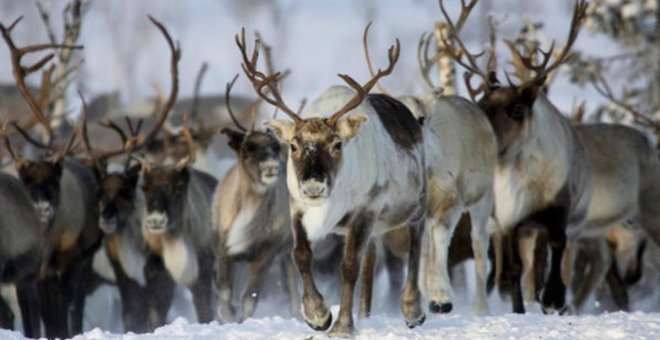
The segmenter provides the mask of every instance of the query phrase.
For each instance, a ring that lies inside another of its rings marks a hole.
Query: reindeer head
[[[23,183],[28,191],[32,200],[40,222],[49,225],[53,221],[55,210],[59,203],[60,181],[62,174],[62,165],[60,161],[27,161],[23,162],[17,162],[17,171],[20,179]]]
[[[136,190],[141,168],[141,164],[137,164],[122,172],[104,174],[101,178],[98,194],[99,200],[99,226],[104,233],[109,234],[122,231],[129,222],[129,218],[136,213]]]
[[[517,149],[520,144],[526,139],[530,130],[530,124],[533,112],[532,108],[543,82],[541,79],[540,84],[533,83],[525,85],[521,87],[512,85],[508,87],[491,87],[477,103],[488,118],[495,132],[498,142],[498,151],[501,156],[511,150]]]
[[[277,87],[272,84],[281,77],[280,71],[268,76],[256,69],[259,51],[259,43],[257,39],[251,59],[246,50],[245,33],[243,29],[241,36],[236,35],[236,41],[243,58],[242,67],[259,96],[269,103],[277,107],[290,117],[294,121],[270,119],[264,123],[283,144],[289,146],[289,172],[294,174],[302,197],[306,204],[314,206],[323,204],[331,194],[336,176],[341,166],[343,146],[358,134],[361,125],[367,121],[367,116],[361,113],[344,116],[358,107],[379,78],[390,74],[399,56],[400,47],[398,42],[388,50],[389,64],[387,69],[378,71],[374,77],[363,86],[344,73],[339,75],[356,93],[346,104],[327,118],[317,117],[303,119],[284,103]],[[265,93],[265,88],[270,91],[271,97]]]
[[[142,191],[145,197],[145,218],[144,222],[149,232],[156,234],[162,234],[176,232],[176,228],[181,225],[182,215],[187,197],[187,189],[190,176],[190,171],[187,164],[180,164],[176,166],[145,166],[143,177]]]
[[[583,0],[577,0],[574,9],[568,39],[564,47],[557,55],[552,64],[548,65],[549,60],[553,56],[554,42],[547,52],[537,48],[533,50],[528,49],[526,54],[522,54],[514,42],[505,40],[513,56],[512,63],[516,69],[514,74],[522,83],[518,85],[514,84],[507,74],[508,86],[501,86],[496,76],[495,61],[494,34],[491,34],[491,49],[488,62],[488,69],[484,71],[478,66],[477,58],[484,53],[476,55],[469,52],[458,35],[458,30],[454,25],[443,5],[443,1],[440,1],[441,10],[450,28],[449,35],[442,37],[442,45],[447,54],[467,70],[464,79],[470,95],[488,117],[497,136],[500,156],[516,148],[526,139],[530,132],[530,125],[534,115],[532,108],[548,76],[552,72],[566,60],[569,52],[578,35],[580,24],[586,12],[587,3]],[[470,81],[473,74],[482,78],[483,83],[479,88],[473,89]],[[471,7],[464,6],[460,18],[464,20]],[[477,101],[476,96],[483,92],[483,97]],[[539,54],[543,57],[540,62],[535,59]],[[491,23],[491,31],[495,28]]]

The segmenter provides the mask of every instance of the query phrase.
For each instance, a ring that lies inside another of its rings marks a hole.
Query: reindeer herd
[[[197,131],[186,113],[178,133],[162,134],[178,95],[178,64],[182,53],[160,21],[148,17],[165,38],[171,54],[171,91],[149,123],[129,118],[101,123],[121,139],[121,144],[99,146],[90,140],[87,106],[80,93],[83,108],[77,126],[67,135],[59,135],[51,128],[47,95],[51,72],[43,71],[41,91],[29,90],[24,79],[51,63],[52,53],[25,67],[24,55],[55,49],[81,49],[73,44],[43,44],[18,47],[11,34],[20,19],[0,29],[10,55],[16,87],[32,111],[31,125],[2,121],[3,149],[0,160],[13,162],[0,175],[0,283],[14,284],[25,335],[54,337],[67,338],[81,333],[86,296],[109,277],[119,292],[124,331],[147,332],[165,324],[177,285],[190,290],[198,322],[240,322],[254,315],[263,288],[273,279],[283,283],[293,317],[301,317],[313,330],[330,330],[330,335],[349,336],[354,333],[353,304],[359,278],[359,318],[370,316],[376,263],[383,258],[390,275],[390,299],[397,299],[407,327],[421,326],[426,318],[423,300],[431,313],[450,313],[454,302],[449,266],[472,256],[476,265],[474,313],[488,315],[487,293],[496,285],[511,298],[513,312],[525,313],[525,302],[538,301],[545,313],[579,313],[595,288],[606,281],[623,310],[629,308],[625,285],[637,281],[646,239],[660,246],[660,160],[653,144],[639,130],[615,124],[573,124],[548,100],[546,80],[568,57],[585,14],[586,1],[576,0],[567,41],[560,51],[522,48],[507,40],[517,81],[500,82],[492,50],[487,69],[480,68],[479,55],[470,53],[458,34],[477,0],[461,1],[461,15],[455,22],[439,2],[448,29],[438,39],[452,61],[463,67],[470,98],[444,94],[438,87],[421,96],[394,96],[370,93],[381,78],[391,75],[400,56],[399,40],[388,51],[388,66],[374,72],[368,60],[371,78],[363,83],[346,74],[338,75],[348,86],[331,86],[307,106],[294,111],[284,102],[280,84],[287,72],[259,69],[259,57],[267,50],[259,37],[249,46],[244,29],[235,38],[243,70],[259,99],[247,109],[253,112],[263,100],[288,117],[267,119],[260,129],[254,115],[233,113],[229,97],[233,81],[226,87],[226,106],[235,126]],[[221,179],[194,166],[204,134],[212,130],[225,135],[237,161]],[[317,283],[327,265],[339,292],[340,309],[334,318]],[[0,298],[0,328],[13,328],[16,315],[6,302]],[[108,259],[110,273],[100,273],[93,265],[100,253]],[[467,253],[456,256],[450,250],[455,244]],[[481,80],[481,86],[472,88],[473,75]],[[245,267],[247,278],[235,274]]]

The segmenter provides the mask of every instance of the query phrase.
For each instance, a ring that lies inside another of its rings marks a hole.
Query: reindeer
[[[399,43],[389,49],[389,66],[362,86],[346,74],[339,76],[352,87],[330,87],[300,116],[285,104],[273,82],[281,76],[280,72],[268,75],[256,70],[260,44],[257,40],[252,57],[248,57],[244,28],[235,38],[243,59],[243,69],[259,96],[287,114],[294,122],[271,119],[264,123],[284,145],[289,145],[287,175],[294,242],[293,257],[303,283],[303,316],[308,325],[316,330],[324,330],[330,327],[333,318],[316,287],[311,271],[312,255],[310,241],[318,240],[332,232],[346,234],[345,249],[341,267],[342,277],[341,305],[338,317],[330,332],[334,335],[348,335],[354,331],[352,312],[354,289],[364,251],[374,251],[370,238],[396,228],[408,226],[411,235],[408,276],[401,300],[401,308],[408,327],[420,326],[426,317],[420,306],[420,293],[417,280],[420,256],[420,242],[424,227],[425,195],[424,157],[420,126],[403,104],[386,95],[367,95],[378,79],[391,73],[399,55]],[[270,96],[264,93],[266,88],[271,92]],[[359,158],[363,153],[369,156]]]
[[[27,133],[14,123],[15,128],[32,143],[50,152],[50,156],[34,161],[23,159],[11,150],[8,137],[4,139],[14,161],[19,177],[27,188],[40,221],[48,226],[41,265],[39,286],[41,310],[47,337],[67,337],[81,332],[84,301],[84,291],[83,287],[91,270],[91,257],[100,244],[97,211],[93,203],[97,186],[96,180],[92,172],[81,163],[71,158],[64,158],[72,146],[75,135],[57,152],[53,152],[53,133],[48,120],[43,112],[47,98],[42,91],[38,102],[25,85],[25,77],[41,68],[53,58],[53,54],[46,55],[31,66],[21,66],[21,58],[27,54],[55,48],[82,48],[79,46],[48,44],[35,45],[18,48],[11,37],[11,32],[19,22],[20,18],[7,27],[0,25],[2,36],[9,49],[14,76],[18,89],[28,104],[35,118],[42,126],[46,134],[47,142],[43,144],[31,139]],[[50,72],[46,71],[42,77],[42,89],[51,85]]]
[[[87,130],[87,109],[84,99],[81,124],[82,136],[87,152],[99,175],[99,226],[104,234],[104,246],[112,267],[122,302],[122,317],[125,331],[145,332],[165,324],[165,318],[171,302],[174,286],[165,269],[160,258],[149,252],[142,234],[143,213],[145,202],[142,192],[138,187],[141,168],[141,164],[130,165],[131,154],[141,148],[153,138],[164,123],[177,95],[178,71],[178,53],[167,31],[161,23],[150,17],[150,19],[166,38],[172,54],[172,90],[168,104],[162,107],[157,123],[141,142],[136,142],[141,126],[141,120],[135,127],[127,117],[126,120],[130,134],[128,138],[123,130],[113,121],[101,125],[116,132],[122,141],[121,148],[95,152],[90,145]],[[109,171],[103,166],[108,158],[126,153],[127,160],[121,168]]]
[[[579,137],[570,124],[549,101],[542,89],[546,76],[564,62],[573,43],[576,39],[586,7],[585,1],[577,1],[574,9],[568,41],[552,64],[548,65],[553,50],[542,52],[544,59],[539,65],[532,65],[531,60],[523,57],[512,44],[508,42],[516,61],[525,62],[536,73],[517,85],[510,81],[508,86],[501,86],[497,81],[495,72],[484,72],[478,66],[475,55],[470,54],[454,29],[450,29],[450,37],[443,37],[444,44],[453,58],[470,72],[465,79],[473,101],[480,92],[485,92],[478,103],[493,127],[498,143],[498,158],[494,179],[495,207],[493,217],[502,234],[502,242],[508,269],[506,273],[512,284],[513,312],[524,313],[520,283],[522,269],[519,248],[519,230],[524,226],[546,228],[551,249],[551,268],[540,297],[544,311],[561,310],[565,303],[565,287],[561,275],[562,258],[567,242],[576,241],[584,227],[591,195],[591,170],[588,155]],[[474,74],[482,78],[483,84],[479,89],[472,88],[469,75]],[[452,22],[441,1],[442,12],[448,23]],[[460,51],[454,46],[454,42],[460,47]]]
[[[217,285],[219,293],[218,318],[222,321],[230,321],[236,318],[232,303],[232,278],[233,268],[238,261],[248,261],[250,276],[243,294],[241,311],[237,319],[241,321],[253,315],[265,274],[276,258],[284,254],[283,258],[285,273],[292,273],[292,264],[289,255],[293,242],[289,216],[288,195],[285,179],[286,168],[280,143],[270,132],[255,131],[255,117],[250,128],[243,127],[235,117],[229,103],[230,90],[237,78],[227,85],[226,95],[228,111],[236,125],[237,129],[224,128],[220,131],[228,137],[229,145],[237,154],[237,163],[231,168],[216,189],[213,201],[213,227],[218,236],[217,265]],[[296,281],[291,275],[286,275],[287,287],[290,298],[290,310],[293,316],[298,305]]]
[[[0,240],[0,284],[15,284],[23,325],[24,336],[31,338],[36,338],[40,336],[40,306],[37,285],[43,245],[45,241],[46,227],[39,220],[29,195],[20,181],[10,175],[0,172],[0,199],[3,203],[0,207],[0,232],[2,236]],[[13,313],[0,297],[0,328],[13,329],[14,324]]]
[[[193,299],[199,323],[206,323],[213,320],[213,266],[216,244],[211,222],[211,207],[213,191],[218,183],[213,177],[190,167],[194,157],[194,142],[188,128],[188,122],[184,120],[184,133],[190,145],[190,154],[174,165],[154,165],[142,159],[143,177],[142,189],[146,203],[144,210],[142,232],[150,250],[161,256],[168,271],[176,283],[190,288],[193,295]]]
[[[591,162],[593,195],[588,207],[586,226],[575,247],[572,251],[580,253],[583,265],[588,264],[588,269],[584,276],[573,278],[574,296],[570,308],[570,312],[580,312],[586,300],[594,290],[607,276],[613,263],[635,268],[636,257],[640,247],[633,245],[613,253],[608,243],[623,237],[623,231],[618,226],[629,220],[635,221],[630,228],[634,230],[640,228],[654,240],[653,235],[658,236],[660,228],[660,209],[650,202],[660,198],[660,162],[655,155],[654,147],[642,132],[622,125],[597,123],[575,125],[575,129],[587,151]],[[608,277],[608,283],[617,284],[616,277]],[[617,291],[618,300],[626,299],[621,297],[624,293]],[[603,154],[603,149],[608,150],[607,154]],[[626,240],[621,238],[620,244]],[[629,281],[635,281],[630,276]],[[619,258],[615,261],[617,254]]]
[[[482,315],[488,313],[486,298],[488,235],[486,228],[488,220],[493,208],[493,174],[497,158],[495,134],[487,119],[476,105],[463,98],[454,95],[444,96],[431,83],[429,77],[424,77],[431,87],[430,93],[419,97],[407,96],[399,98],[408,108],[418,120],[423,121],[422,130],[426,163],[427,189],[426,216],[427,233],[425,237],[422,271],[424,277],[421,286],[429,302],[429,309],[435,313],[449,313],[452,309],[452,291],[448,270],[448,252],[452,237],[458,222],[464,212],[468,212],[472,226],[471,231],[472,248],[477,268],[476,274],[477,292],[474,308],[477,313]],[[457,25],[461,28],[469,12],[477,1],[472,1],[470,5],[464,7]],[[363,40],[367,65],[371,65],[368,52],[367,37],[369,26],[366,26]],[[425,74],[424,58],[418,58],[420,68]],[[422,36],[418,52],[423,53],[425,44]]]

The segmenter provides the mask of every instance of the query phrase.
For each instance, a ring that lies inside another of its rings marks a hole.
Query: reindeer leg
[[[384,250],[385,260],[388,273],[389,283],[389,288],[391,293],[395,293],[400,296],[403,285],[404,259],[399,257],[390,249],[386,246]],[[395,301],[392,299],[388,299],[388,301]]]
[[[165,267],[162,258],[154,254],[148,255],[144,270],[146,285],[142,293],[147,297],[148,305],[149,329],[153,330],[166,324],[166,320],[167,314],[172,302],[175,288],[175,284]]]
[[[44,325],[47,338],[59,338],[63,339],[68,337],[68,313],[66,301],[62,284],[62,280],[57,274],[53,274],[41,279],[38,283],[39,297],[41,308],[41,315]]]
[[[261,286],[264,277],[271,265],[276,255],[274,251],[265,251],[260,257],[250,263],[250,277],[242,298],[242,310],[239,322],[241,322],[248,318],[253,316],[259,296]]]
[[[362,213],[356,217],[349,229],[346,238],[345,250],[341,265],[342,275],[342,287],[340,307],[338,317],[330,332],[331,336],[350,336],[354,331],[354,326],[352,312],[355,285],[360,272],[361,258],[363,254],[364,245],[368,240],[372,227],[373,217],[373,213]]]
[[[615,303],[618,309],[622,311],[629,311],[629,302],[626,285],[624,281],[619,274],[616,262],[612,261],[606,276],[606,280]]]
[[[524,314],[525,311],[523,303],[521,286],[522,262],[519,249],[519,225],[512,230],[503,233],[502,238],[502,242],[506,256],[508,271],[508,275],[504,275],[509,278],[511,287],[511,294],[513,310],[514,313]]]
[[[585,250],[584,254],[585,254],[590,265],[586,277],[582,280],[578,290],[576,292],[571,306],[574,312],[580,312],[586,301],[596,287],[602,282],[607,270],[611,263],[611,256],[604,239],[582,239],[580,242]]]
[[[524,283],[524,301],[530,303],[535,301],[536,284],[535,277],[536,270],[535,255],[535,248],[538,235],[537,230],[524,230],[519,241],[519,246],[521,250],[521,256],[523,267],[523,272],[522,279]]]
[[[362,265],[361,286],[359,312],[359,318],[363,319],[369,317],[371,312],[372,299],[375,262],[376,251],[374,242],[371,240],[367,246],[367,252]]]
[[[122,314],[122,319],[124,328],[124,332],[128,332],[143,333],[149,331],[148,322],[148,309],[146,297],[142,293],[142,288],[139,284],[128,277],[118,261],[109,256],[110,262],[112,266],[121,300]]]
[[[312,267],[313,255],[309,241],[302,223],[302,213],[298,212],[293,215],[292,222],[294,240],[293,257],[303,284],[303,317],[308,325],[315,330],[327,330],[332,322],[332,315],[324,302],[323,297],[317,290],[312,273]]]
[[[38,296],[37,281],[38,274],[36,272],[21,279],[16,285],[16,290],[21,313],[24,333],[27,338],[38,338],[41,333],[40,304]]]
[[[3,329],[14,330],[14,324],[15,318],[14,314],[12,310],[3,297],[0,296],[0,328]],[[24,335],[28,336],[27,333]]]
[[[555,227],[548,228],[548,237],[551,249],[551,266],[548,278],[541,293],[541,297],[542,309],[544,313],[550,313],[554,311],[561,311],[565,304],[565,297],[566,287],[562,279],[562,262],[566,245],[566,237],[564,229]]]
[[[494,288],[496,284],[500,287],[502,286],[502,272],[504,257],[503,250],[504,250],[502,242],[502,232],[499,230],[495,230],[491,235],[491,244],[494,260],[494,265],[492,269],[488,278],[487,287],[487,291],[489,295]]]
[[[487,315],[489,312],[487,301],[487,279],[488,253],[489,237],[487,228],[488,220],[493,208],[492,196],[488,195],[470,209],[470,218],[472,226],[471,231],[472,248],[475,260],[476,272],[476,287],[475,291],[476,295],[473,309],[477,315]]]
[[[213,265],[214,263],[213,256],[209,254],[198,254],[199,268],[199,272],[196,282],[190,287],[193,298],[193,302],[197,315],[198,323],[208,323],[214,320],[213,297]]]
[[[406,324],[409,328],[413,328],[424,323],[426,317],[424,312],[421,307],[421,294],[418,281],[420,265],[420,260],[422,244],[421,243],[424,232],[425,214],[426,210],[425,203],[426,199],[425,195],[420,203],[420,208],[417,215],[410,222],[409,237],[410,235],[410,244],[408,262],[408,270],[405,287],[401,296],[401,310],[405,320]]]
[[[216,282],[219,298],[216,319],[222,323],[233,322],[237,321],[236,311],[232,304],[232,284],[234,268],[233,260],[227,253],[225,247],[221,245],[216,261]]]
[[[453,297],[453,293],[448,271],[449,246],[460,213],[452,213],[448,221],[444,222],[439,222],[435,219],[430,227],[430,257],[427,269],[426,285],[429,301],[429,310],[434,313],[449,313],[453,308],[452,301]]]
[[[298,317],[300,314],[300,297],[297,283],[296,278],[295,268],[292,261],[293,261],[289,253],[282,256],[281,263],[281,271],[284,277],[283,279],[286,283],[286,292],[288,296],[290,303],[290,315],[293,317]]]

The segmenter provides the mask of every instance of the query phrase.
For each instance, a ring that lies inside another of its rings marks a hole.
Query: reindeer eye
[[[523,118],[524,114],[524,110],[522,106],[518,104],[516,105],[515,105],[510,115],[512,119],[519,121],[521,121]]]
[[[336,151],[341,151],[342,147],[342,142],[338,142],[334,144],[333,149]]]
[[[298,149],[296,145],[292,143],[291,145],[290,143],[290,148],[291,152],[296,152]]]

